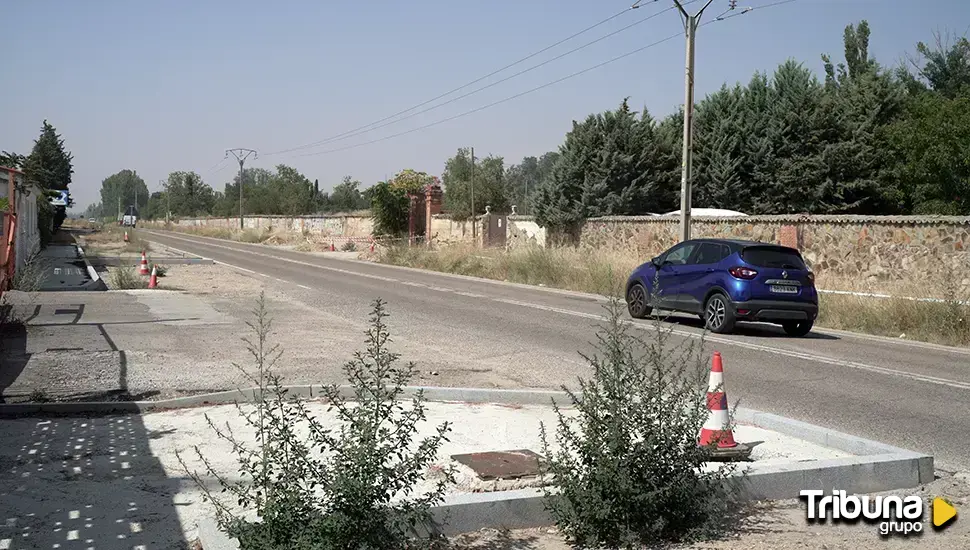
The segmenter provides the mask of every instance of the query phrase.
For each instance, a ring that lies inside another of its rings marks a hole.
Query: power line
[[[636,54],[680,36],[679,32],[660,40],[587,68],[558,79],[480,107],[462,113],[402,132],[381,138],[344,147],[299,155],[301,157],[321,155],[347,150],[383,141],[405,135],[473,114],[559,83]]]
[[[405,121],[416,116],[432,111],[508,81],[570,55],[655,18],[676,8],[672,6],[668,8],[636,21],[628,25],[552,58],[522,70],[504,78],[438,104],[410,114],[399,119],[386,122],[358,132],[347,133],[340,137],[336,137],[286,151],[305,149],[336,141],[340,141]],[[700,0],[690,0],[683,5],[699,1]]]
[[[421,126],[372,140],[342,147],[298,155],[300,157],[324,155],[353,149],[385,141],[406,135],[452,121],[502,104],[557,84],[639,53],[681,36],[682,32],[678,32],[662,39],[560,78],[477,108],[473,109]],[[793,2],[796,0],[782,0],[773,3],[745,9],[747,11],[719,19],[713,19],[700,25],[701,27],[727,20],[737,15],[758,9],[763,9]]]
[[[794,2],[797,0],[781,0],[771,3],[757,6],[741,8],[739,12],[726,16],[723,13],[708,23],[711,23],[717,21],[723,21],[746,14],[753,11],[782,5]]]
[[[603,25],[639,7],[642,0],[599,22],[585,28],[555,43],[530,54],[492,72],[426,101],[373,122],[315,142],[287,149],[266,153],[264,157],[310,148],[349,137],[375,129],[374,126],[385,122],[446,97],[522,63]],[[597,40],[530,69],[531,70],[588,46],[642,22],[641,21]],[[492,85],[502,82],[523,73],[518,73]],[[659,0],[648,0],[653,4]]]

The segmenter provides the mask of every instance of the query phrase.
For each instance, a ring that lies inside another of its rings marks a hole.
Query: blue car
[[[636,319],[649,316],[654,309],[689,313],[699,315],[709,330],[715,333],[730,333],[738,321],[765,322],[781,325],[789,336],[805,336],[810,332],[818,313],[818,298],[812,273],[797,250],[773,244],[735,240],[709,239],[695,239],[682,242],[634,270],[626,285],[626,298],[629,314]]]

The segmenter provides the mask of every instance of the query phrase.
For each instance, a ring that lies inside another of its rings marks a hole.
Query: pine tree
[[[44,189],[55,190],[67,190],[72,179],[73,169],[72,163],[73,155],[65,150],[64,141],[53,126],[45,120],[39,137],[35,142],[31,153],[24,162],[24,171],[30,179]]]
[[[743,124],[743,90],[738,86],[729,89],[725,84],[719,91],[707,96],[698,107],[695,128],[695,150],[693,167],[694,203],[696,207],[722,208],[746,212],[751,209],[751,194],[750,179],[742,171],[745,152],[745,134]]]

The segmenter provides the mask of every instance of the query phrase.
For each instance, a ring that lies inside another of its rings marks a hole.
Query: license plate
[[[796,286],[778,285],[770,285],[770,291],[775,293],[794,294],[798,294],[798,289]]]

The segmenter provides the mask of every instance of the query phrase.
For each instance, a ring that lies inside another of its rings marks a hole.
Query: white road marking
[[[970,383],[913,373],[808,353],[772,347],[764,345],[730,339],[722,336],[698,333],[679,329],[670,329],[672,334],[697,339],[703,336],[704,340],[798,359],[871,372],[960,389],[970,390]],[[452,289],[390,278],[340,269],[253,251],[247,253],[281,261],[354,276],[360,276],[410,286],[420,287],[439,292],[458,293]],[[480,296],[491,301],[595,320],[606,320],[605,316],[510,299],[485,296]],[[642,322],[624,321],[626,323],[641,329],[655,330],[654,326]],[[224,245],[206,243],[202,246],[211,246],[238,252],[244,251]],[[188,239],[179,239],[189,242],[194,242]]]

